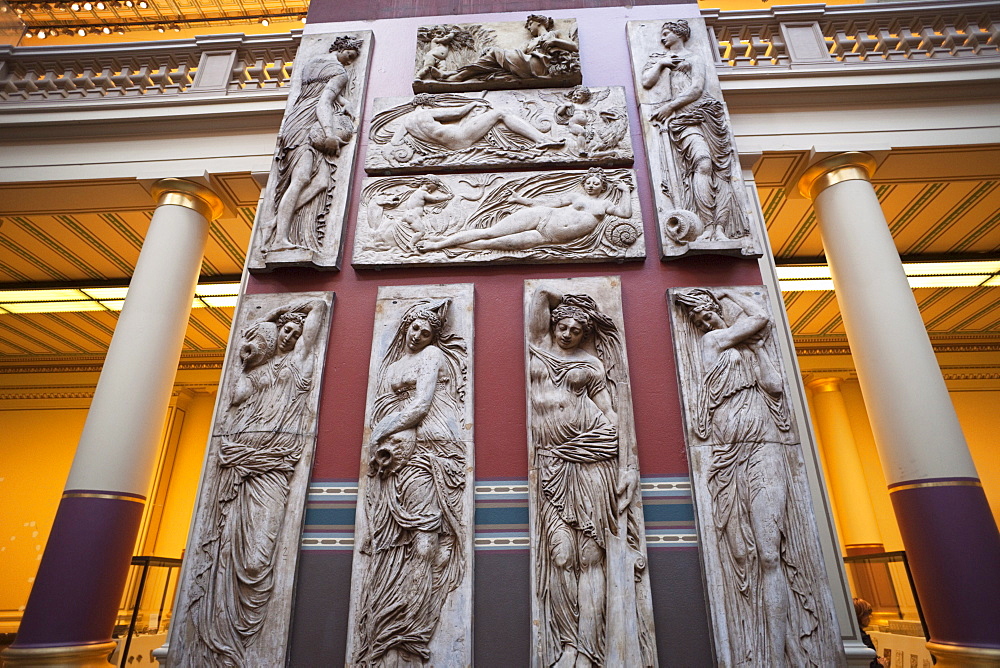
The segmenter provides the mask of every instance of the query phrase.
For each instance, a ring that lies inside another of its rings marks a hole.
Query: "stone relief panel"
[[[672,21],[629,21],[627,28],[642,128],[654,192],[663,258],[668,259],[690,253],[727,254],[760,257],[764,245],[752,219],[727,111],[723,101],[704,21],[700,18]]]
[[[581,262],[638,259],[645,257],[639,201],[634,188],[634,171],[626,169],[604,169],[595,167],[587,171],[562,171],[477,174],[391,176],[365,179],[363,186],[352,262],[355,267],[377,267],[401,265]]]
[[[352,181],[351,176],[358,149],[356,134],[359,128],[373,41],[371,30],[304,36],[297,54],[285,114],[279,133],[272,169],[260,203],[248,263],[250,270],[269,270],[282,266],[302,266],[323,269],[339,269],[344,226]]]
[[[582,83],[576,23],[575,19],[554,19],[548,16],[532,14],[523,23],[517,22],[422,26],[418,29],[415,70],[413,92],[444,92],[574,86]]]
[[[234,332],[220,389],[212,435],[182,573],[169,644],[168,666],[285,666],[302,521],[317,432],[317,412],[331,318],[333,292],[244,295],[233,326]]]
[[[633,415],[624,336],[619,277],[604,277],[525,281],[526,365],[529,432],[529,493],[532,575],[532,668],[559,666],[657,666]]]
[[[367,399],[366,424],[358,497],[347,656],[349,666],[470,666],[472,662],[472,605],[474,508],[473,395],[473,284],[379,287]]]
[[[564,90],[550,89],[482,92],[478,94],[443,93],[439,94],[421,93],[411,98],[375,98],[365,168],[369,175],[388,175],[412,173],[471,171],[498,168],[522,168],[527,165],[541,165],[547,168],[600,166],[605,167],[630,166],[633,161],[623,87],[587,88],[581,86]]]
[[[701,557],[719,666],[846,666],[831,595],[822,560],[801,449],[790,408],[788,381],[780,362],[773,321],[763,286],[672,289],[667,293],[682,402]]]

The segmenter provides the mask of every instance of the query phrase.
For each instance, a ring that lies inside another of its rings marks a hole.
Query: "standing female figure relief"
[[[699,348],[703,377],[695,418],[696,435],[712,444],[708,483],[712,511],[726,585],[725,594],[727,615],[742,627],[739,634],[731,634],[734,665],[816,667],[819,618],[804,540],[809,531],[792,496],[791,475],[788,463],[791,420],[784,393],[784,382],[777,363],[770,355],[767,337],[771,321],[762,305],[732,289],[692,289],[676,295],[674,300],[686,308],[692,323],[700,333]],[[724,319],[723,299],[735,307],[736,317]]]
[[[374,405],[368,449],[369,467],[364,509],[367,526],[360,551],[369,557],[356,614],[353,664],[361,666],[420,666],[431,658],[429,646],[449,594],[463,581],[466,560],[462,520],[466,479],[467,449],[462,437],[462,426],[467,354],[463,339],[445,332],[451,299],[417,303],[404,314],[391,345],[379,369],[379,389]]]
[[[537,539],[535,596],[540,609],[541,666],[576,667],[605,666],[609,619],[607,554],[610,540],[634,541],[622,519],[634,498],[638,483],[637,470],[627,466],[620,454],[616,389],[606,364],[623,364],[617,328],[588,295],[559,295],[540,288],[532,297],[528,326],[529,356],[530,431],[537,489],[534,519]],[[583,348],[586,341],[602,359]]]

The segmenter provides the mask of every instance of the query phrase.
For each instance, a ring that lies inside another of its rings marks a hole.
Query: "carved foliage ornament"
[[[333,292],[244,295],[234,325],[233,354],[224,373],[196,514],[186,553],[169,643],[169,666],[284,666],[307,485],[315,448],[318,404],[331,315]]]
[[[373,40],[371,31],[305,36],[298,51],[284,118],[279,133],[272,169],[260,203],[249,258],[249,268],[256,270],[270,270],[279,266],[304,266],[325,269],[339,269],[344,224],[351,182],[350,177],[357,152],[356,134],[359,127]]]
[[[702,559],[719,666],[844,666],[845,658],[820,548],[802,455],[788,397],[788,381],[780,362],[771,312],[762,286],[747,287],[671,289],[667,294],[671,318]]]
[[[472,404],[473,290],[472,284],[381,287],[378,294],[359,489],[348,642],[348,664],[356,666],[471,666],[474,484]]]
[[[664,260],[690,253],[731,254],[758,257],[763,246],[753,222],[732,134],[703,20],[693,18],[673,21],[630,21],[627,28],[643,133],[648,154]]]
[[[631,398],[622,324],[620,280],[617,276],[558,280],[528,280],[525,285],[526,354],[529,431],[529,492],[532,566],[533,666],[657,666]]]

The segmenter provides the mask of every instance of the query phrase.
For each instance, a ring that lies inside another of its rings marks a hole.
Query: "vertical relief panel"
[[[726,254],[759,257],[764,246],[751,217],[728,113],[723,100],[705,24],[701,18],[671,21],[632,21],[626,24],[640,117],[654,193],[662,255],[665,260],[691,253]]]
[[[226,666],[284,666],[306,494],[316,442],[318,406],[333,303],[333,292],[244,295],[233,325],[235,330],[220,390],[213,429],[184,564],[169,643],[168,665],[178,667]]]
[[[773,320],[763,285],[746,287],[670,289],[668,299],[683,410],[703,570],[719,666],[843,666],[845,658],[819,543],[799,438],[795,430],[786,374],[781,366]]]
[[[280,266],[301,266],[322,269],[339,269],[354,163],[358,150],[358,138],[373,43],[372,31],[359,31],[304,36],[297,52],[284,118],[279,133],[272,169],[259,206],[248,262],[249,269],[269,271]]]
[[[369,375],[365,429],[358,497],[347,656],[349,666],[472,666],[472,608],[474,509],[473,384],[473,284],[452,285],[386,286],[379,287]]]
[[[532,567],[533,666],[657,666],[632,404],[624,336],[619,277],[525,281],[526,365],[529,430],[529,494]]]

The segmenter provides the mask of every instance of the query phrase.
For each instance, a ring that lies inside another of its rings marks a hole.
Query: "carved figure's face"
[[[528,31],[532,36],[536,37],[545,31],[545,26],[541,22],[534,20],[529,20],[526,26]]]
[[[563,318],[556,323],[553,330],[553,334],[557,344],[562,350],[573,350],[578,348],[584,337],[584,325],[574,318]]]
[[[661,43],[668,48],[682,44],[683,42],[682,38],[665,26],[661,32]]]
[[[589,92],[582,90],[572,90],[568,95],[568,97],[572,102],[580,104],[588,102],[590,98]]]
[[[337,52],[337,58],[340,63],[345,66],[349,65],[356,61],[360,54],[356,49],[347,49],[342,51]]]
[[[711,310],[703,310],[692,314],[691,319],[696,328],[703,332],[726,328],[726,325],[719,314]]]
[[[583,187],[586,193],[591,196],[596,196],[603,192],[605,188],[604,180],[600,176],[593,175],[586,178],[583,183]]]
[[[434,335],[432,327],[427,320],[417,318],[412,321],[407,330],[406,337],[406,344],[408,349],[412,352],[419,352],[425,348],[432,342]]]
[[[302,325],[295,322],[287,322],[279,329],[277,341],[278,349],[282,352],[287,352],[293,349],[302,332]]]

